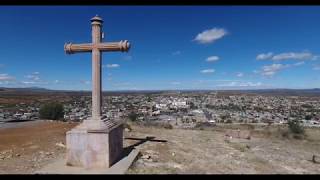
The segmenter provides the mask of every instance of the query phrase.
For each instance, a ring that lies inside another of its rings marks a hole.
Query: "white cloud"
[[[108,68],[117,68],[121,66],[118,64],[106,64],[108,65],[103,65],[103,68],[107,67]]]
[[[300,66],[305,64],[305,62],[303,61],[299,62],[296,63],[292,65],[294,66]]]
[[[39,75],[41,74],[38,72],[32,72],[31,74],[24,76],[27,80],[24,80],[20,82],[23,84],[49,84],[49,82],[47,81],[42,80]],[[55,81],[54,83],[56,83]]]
[[[195,37],[194,41],[196,41],[202,44],[206,44],[211,43],[221,38],[227,34],[227,31],[225,29],[219,28],[211,28],[213,29],[206,30],[200,33]]]
[[[213,69],[207,69],[199,71],[204,74],[210,73],[214,73],[216,71]]]
[[[239,77],[243,77],[245,75],[243,73],[239,72],[239,74],[238,72],[236,76]]]
[[[261,54],[257,55],[256,59],[259,60],[263,60],[271,58],[273,54],[272,52],[268,52],[270,53]]]
[[[80,83],[87,85],[91,83],[90,81],[82,80],[80,80]]]
[[[49,82],[45,81],[21,81],[21,83],[26,84],[49,84]]]
[[[268,53],[265,53],[257,55],[256,59],[259,60],[268,60],[279,61],[292,59],[290,60],[315,60],[319,57],[309,52],[289,52],[277,54],[275,55],[271,52]]]
[[[306,52],[298,53],[290,52],[288,53],[283,53],[276,55],[272,57],[272,60],[276,60],[277,61],[291,59],[299,60],[303,60],[312,59],[313,57],[312,53]]]
[[[15,77],[10,76],[7,74],[0,74],[0,81],[5,82],[11,81],[15,81]]]
[[[286,68],[290,67],[290,65],[277,64],[273,64],[268,66],[263,66],[261,72],[260,70],[261,75],[270,77],[274,75],[281,70],[285,69]]]
[[[318,57],[309,52],[290,52],[277,54],[275,55],[271,52],[263,54],[261,54],[257,55],[256,59],[259,60],[267,60],[267,59],[275,61],[279,61],[291,59],[292,60],[316,60]]]
[[[251,82],[245,82],[234,81],[224,84],[217,85],[217,86],[222,87],[256,87],[264,85],[260,82],[255,83]]]
[[[180,82],[171,82],[172,85],[180,85],[182,83]]]
[[[55,79],[54,83],[57,84],[61,82],[62,81],[56,80]]]
[[[22,81],[23,84],[35,84],[37,82],[33,81]]]
[[[181,51],[176,51],[171,54],[173,55],[180,55],[181,53]]]
[[[119,83],[115,83],[112,85],[117,86],[128,86],[133,85],[129,82],[121,82]]]
[[[313,70],[320,70],[320,64],[316,64],[314,65],[313,66]]]
[[[206,61],[209,62],[214,62],[219,60],[219,57],[217,56],[211,56],[207,58]]]
[[[240,80],[226,79],[211,80],[213,79],[209,80],[198,80],[193,83],[198,84],[208,84],[209,83],[210,84],[218,82],[232,82],[233,81],[238,82],[239,81],[240,83]]]
[[[38,72],[34,72],[30,74],[25,76],[26,78],[31,80],[34,81],[39,81],[40,80],[40,76],[39,78],[40,73]]]
[[[259,73],[264,76],[269,77],[271,77],[280,71],[284,69],[300,66],[305,64],[305,62],[304,61],[300,61],[302,62],[298,62],[293,64],[275,64],[264,66],[262,67],[260,71],[256,71],[255,69],[254,73]]]
[[[126,56],[122,59],[127,60],[132,60],[132,56],[128,55],[129,56]]]
[[[320,56],[316,55],[314,55],[311,60],[313,61],[318,60],[318,59]]]

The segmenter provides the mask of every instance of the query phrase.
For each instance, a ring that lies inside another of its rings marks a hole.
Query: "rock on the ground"
[[[143,159],[150,159],[152,157],[149,155],[144,155],[140,158]]]
[[[66,148],[66,145],[65,145],[61,142],[54,144],[59,147]]]
[[[312,159],[313,163],[315,163],[320,164],[320,157],[315,155],[313,155]]]

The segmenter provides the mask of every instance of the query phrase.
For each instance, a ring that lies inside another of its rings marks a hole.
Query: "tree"
[[[190,106],[190,109],[196,109],[197,108],[193,102],[189,102]]]
[[[131,122],[132,121],[136,121],[138,117],[138,114],[134,113],[136,112],[131,112],[128,116]]]
[[[306,115],[305,118],[307,120],[311,120],[312,119],[312,115]]]
[[[289,128],[289,129],[292,133],[297,134],[302,134],[304,133],[304,129],[301,125],[298,120],[291,120],[288,122]]]
[[[64,114],[64,110],[63,105],[57,102],[52,102],[50,103],[45,104],[40,108],[39,115],[40,113],[40,118],[42,119],[59,120],[63,118]]]
[[[231,118],[230,114],[228,113],[220,115],[220,119],[221,118],[223,122]]]

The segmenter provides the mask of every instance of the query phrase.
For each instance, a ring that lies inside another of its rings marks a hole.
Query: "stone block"
[[[120,159],[123,152],[123,124],[118,125],[104,130],[94,131],[89,131],[86,129],[77,127],[68,132],[66,138],[66,148],[67,152],[66,159],[66,164],[69,166],[74,166],[83,167],[87,169],[96,168],[109,168]]]

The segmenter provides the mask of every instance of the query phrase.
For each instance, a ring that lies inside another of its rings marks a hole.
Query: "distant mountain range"
[[[34,87],[18,88],[14,88],[0,87],[0,91],[54,91],[49,89],[38,87]]]
[[[219,92],[230,93],[246,93],[255,94],[276,95],[293,95],[291,96],[300,95],[313,95],[320,96],[320,88],[315,88],[311,89],[259,89],[237,90],[130,90],[108,91],[104,91],[104,93],[109,93],[107,92],[114,93],[162,93],[189,92],[202,92],[204,93],[209,92],[216,92],[221,93]],[[33,93],[39,92],[43,92],[43,93],[47,92],[51,93],[60,92],[75,92],[79,93],[83,92],[87,93],[92,91],[88,90],[54,90],[38,87],[15,88],[14,88],[0,87],[0,92],[35,92]]]

